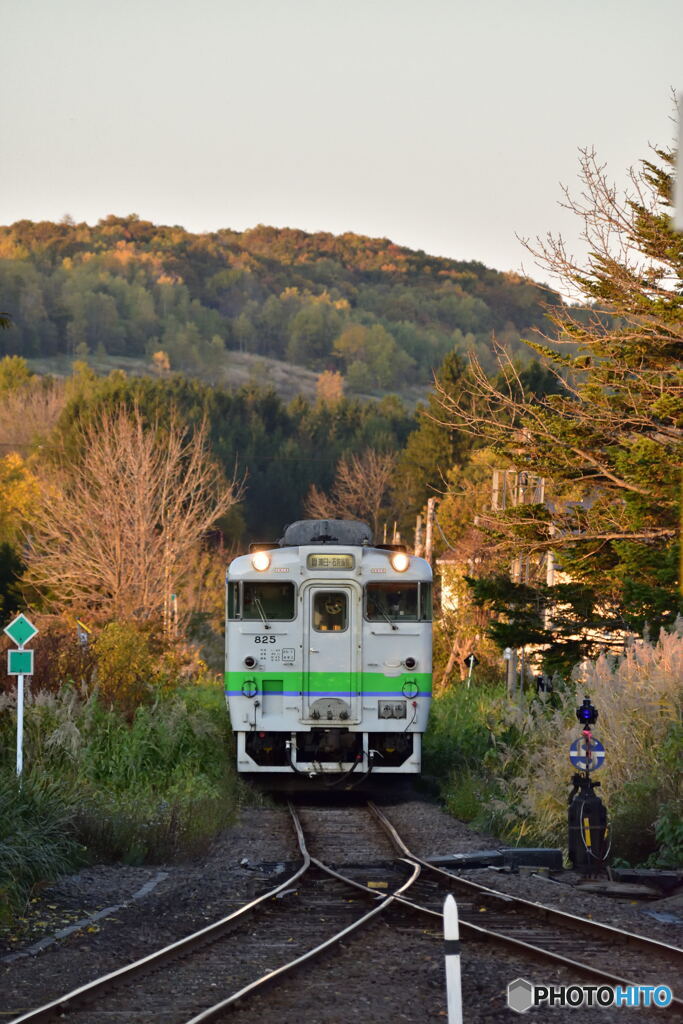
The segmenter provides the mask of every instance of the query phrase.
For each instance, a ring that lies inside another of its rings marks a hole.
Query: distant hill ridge
[[[65,219],[59,223],[22,221],[0,228],[0,309],[10,313],[15,326],[0,334],[0,354],[19,354],[29,358],[115,356],[142,359],[189,373],[219,369],[228,350],[287,361],[318,373],[326,369],[342,373],[349,391],[400,390],[406,384],[426,384],[448,351],[474,349],[485,365],[491,366],[491,334],[527,358],[521,339],[544,325],[544,305],[561,302],[555,291],[517,275],[495,271],[475,261],[463,262],[432,256],[379,239],[348,233],[336,235],[260,226],[242,233],[226,229],[195,235],[178,226],[155,225],[136,216],[109,216],[92,226]]]

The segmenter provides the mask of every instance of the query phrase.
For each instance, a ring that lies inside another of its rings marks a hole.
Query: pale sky
[[[624,169],[648,154],[648,143],[670,145],[675,135],[671,89],[683,90],[683,2],[674,0],[193,0],[1,0],[3,47],[0,100],[0,223],[71,217],[92,223],[109,214],[128,214],[197,231],[270,225],[380,236],[436,255],[479,260],[500,270],[524,268],[539,278],[516,237],[561,230],[573,247],[577,229],[571,217],[559,209],[560,183],[575,184],[578,146],[594,145],[618,181],[624,181]]]

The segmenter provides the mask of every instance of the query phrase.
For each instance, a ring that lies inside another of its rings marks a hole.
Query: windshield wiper
[[[387,611],[386,606],[382,603],[378,602],[376,607],[380,613],[385,619],[389,624],[393,630],[398,630],[398,627]]]
[[[269,629],[271,628],[266,616],[263,606],[259,598],[254,598],[254,603],[260,615],[265,629]]]

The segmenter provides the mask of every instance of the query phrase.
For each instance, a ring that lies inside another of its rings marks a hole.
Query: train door
[[[304,636],[303,719],[322,725],[333,723],[336,727],[360,721],[360,706],[359,685],[360,679],[361,587],[350,581],[342,583],[322,583],[309,584],[303,588]]]

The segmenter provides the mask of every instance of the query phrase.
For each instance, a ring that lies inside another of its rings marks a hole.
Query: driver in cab
[[[316,595],[314,611],[314,627],[318,632],[341,631],[345,628],[345,595],[329,593]]]

